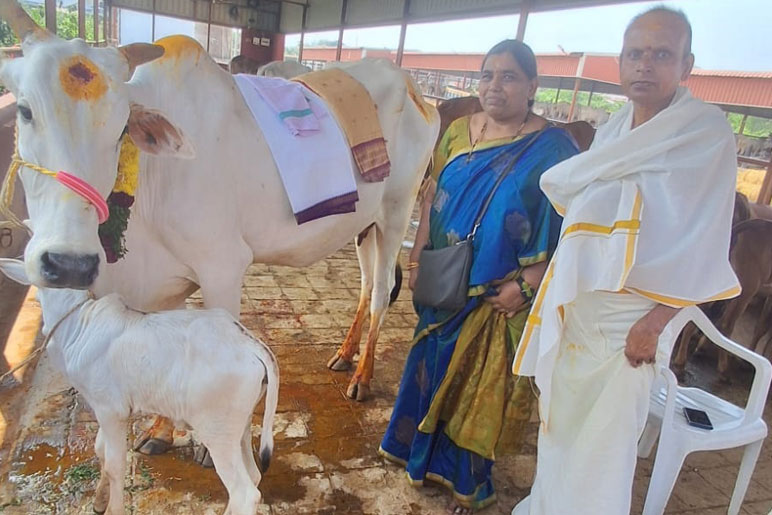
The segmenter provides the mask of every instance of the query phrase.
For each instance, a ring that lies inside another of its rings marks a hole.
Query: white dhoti
[[[565,306],[564,328],[553,375],[548,422],[540,427],[537,460],[537,477],[530,496],[519,503],[513,511],[513,515],[571,514],[576,515],[626,515],[630,512],[631,488],[635,469],[637,441],[644,427],[648,413],[650,388],[655,372],[654,365],[631,366],[624,354],[626,338],[632,325],[655,307],[655,302],[634,294],[603,292],[580,294],[575,301]],[[658,358],[666,359],[661,352]]]

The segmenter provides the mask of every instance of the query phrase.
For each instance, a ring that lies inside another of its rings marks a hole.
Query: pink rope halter
[[[64,171],[59,171],[53,176],[56,180],[76,193],[94,205],[98,216],[99,225],[103,223],[109,218],[109,210],[106,202],[99,193],[90,185],[81,179]]]

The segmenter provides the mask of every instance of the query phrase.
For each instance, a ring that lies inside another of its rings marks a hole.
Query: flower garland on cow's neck
[[[124,256],[127,250],[125,246],[125,232],[127,228],[130,215],[130,209],[133,204],[138,181],[139,165],[139,149],[127,133],[122,138],[116,181],[113,189],[107,200],[109,211],[109,219],[99,226],[99,237],[106,254],[107,263],[115,263]]]

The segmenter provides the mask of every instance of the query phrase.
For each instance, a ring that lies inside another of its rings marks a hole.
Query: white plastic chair
[[[652,389],[649,417],[638,446],[638,456],[647,457],[651,452],[658,436],[660,441],[642,515],[659,515],[663,513],[685,459],[690,452],[745,447],[737,479],[728,510],[729,515],[738,514],[744,498],[764,440],[769,432],[762,416],[772,377],[772,366],[769,361],[723,336],[697,307],[691,306],[683,309],[670,323],[671,335],[676,338],[683,327],[691,320],[714,343],[726,351],[750,363],[756,370],[746,407],[742,408],[698,388],[689,388],[678,386],[676,378],[666,362],[660,365],[658,377]],[[704,430],[688,425],[682,407],[701,409],[708,413],[714,429]]]

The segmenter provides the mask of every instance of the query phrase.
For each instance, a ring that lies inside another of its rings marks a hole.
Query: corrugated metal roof
[[[263,0],[255,7],[225,3],[211,3],[211,22],[214,24],[233,27],[244,27],[273,32],[279,32],[279,23],[282,6],[280,0]],[[155,7],[156,14],[206,23],[209,19],[209,2],[190,0],[110,0],[109,5],[112,7],[123,8],[143,12],[153,12]]]
[[[772,79],[772,71],[766,72],[735,71],[725,70],[713,70],[695,69],[691,72],[693,76],[708,76],[721,77],[744,78],[751,78]]]
[[[745,77],[741,75],[716,75],[694,74],[684,83],[695,96],[708,102],[726,105],[761,107],[767,107],[772,108],[772,73],[765,78]]]
[[[519,13],[524,0],[410,0],[409,8],[406,18],[410,22],[425,22]],[[403,20],[404,0],[349,0],[344,23],[345,27],[359,27],[398,24]],[[306,30],[320,31],[338,29],[340,24],[342,0],[305,0],[308,6],[306,16]],[[641,0],[530,0],[530,11],[535,12],[636,2]],[[282,9],[280,26],[283,33],[301,32],[302,27],[302,8],[291,8]],[[165,2],[170,0],[156,0],[156,2]],[[289,7],[295,4],[284,4]]]
[[[685,84],[695,96],[708,102],[718,104],[729,110],[736,110],[757,116],[772,117],[772,72],[758,72],[695,70]],[[606,54],[589,54],[574,53],[566,55],[554,54],[537,54],[537,64],[542,83],[554,87],[557,83],[564,87],[573,88],[573,80],[567,81],[557,79],[576,79],[580,61],[584,58],[581,75],[581,90],[589,90],[592,86],[595,91],[620,93],[619,65],[617,56]],[[479,72],[485,54],[452,54],[405,52],[402,64],[404,68],[465,72]],[[335,48],[322,48],[306,47],[303,52],[304,59],[330,61],[335,59]],[[344,49],[342,60],[359,59],[362,55],[362,49]],[[396,52],[379,50],[381,54],[395,60]]]

